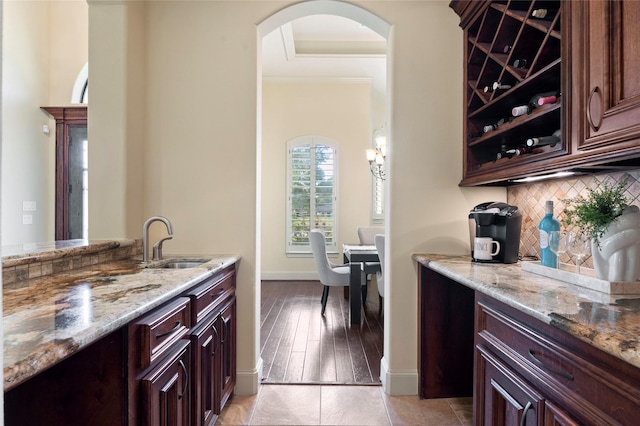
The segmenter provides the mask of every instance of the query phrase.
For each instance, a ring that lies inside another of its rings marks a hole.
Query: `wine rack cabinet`
[[[562,94],[561,29],[562,1],[538,1],[507,0],[503,1],[471,2],[453,1],[450,6],[461,16],[461,25],[464,30],[464,52],[465,62],[464,101],[465,111],[464,134],[464,158],[462,186],[501,183],[509,179],[527,176],[534,170],[544,169],[544,164],[568,153],[568,147],[565,138],[553,145],[536,147],[521,155],[514,155],[512,150],[525,147],[528,138],[548,136],[561,128],[564,99],[559,95],[557,102],[532,109],[529,114],[513,117],[512,110],[515,106],[527,105],[534,96],[541,93],[554,92]],[[547,15],[542,19],[535,16],[545,9]]]

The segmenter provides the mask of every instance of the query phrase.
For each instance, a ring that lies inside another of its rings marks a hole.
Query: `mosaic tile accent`
[[[538,225],[545,213],[545,203],[548,199],[554,202],[554,214],[562,223],[565,200],[573,198],[579,195],[586,195],[587,188],[595,188],[596,180],[610,179],[616,183],[628,176],[627,198],[631,204],[640,206],[640,170],[608,174],[579,176],[565,179],[525,184],[509,187],[507,191],[507,203],[518,206],[523,215],[520,248],[520,254],[524,256],[540,256]],[[582,261],[585,267],[594,268],[590,255]],[[560,258],[562,263],[576,263],[566,254]]]
[[[91,265],[95,265],[142,255],[142,240],[138,239],[130,243],[103,248],[96,252],[91,251],[84,253],[85,246],[76,249],[77,255],[73,249],[53,251],[52,256],[60,256],[51,259],[46,251],[42,257],[35,254],[28,254],[22,259],[19,255],[9,256],[7,260],[3,258],[2,281],[4,285],[17,283],[29,279],[48,276],[54,274],[67,272]]]

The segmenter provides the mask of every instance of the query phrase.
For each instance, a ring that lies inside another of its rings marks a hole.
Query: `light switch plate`
[[[23,215],[22,217],[22,221],[23,225],[29,225],[33,224],[33,216],[31,215]]]
[[[23,211],[36,211],[37,209],[37,205],[36,201],[23,201]]]

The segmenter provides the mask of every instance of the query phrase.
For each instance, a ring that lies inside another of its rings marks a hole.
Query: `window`
[[[287,145],[288,157],[287,165],[288,169],[287,177],[287,253],[310,253],[309,230],[317,228],[324,230],[328,251],[336,249],[337,222],[336,217],[337,210],[336,206],[337,166],[336,143],[330,139],[317,136],[306,136],[290,140]]]

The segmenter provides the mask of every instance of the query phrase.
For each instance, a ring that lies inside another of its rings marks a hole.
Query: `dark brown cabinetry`
[[[418,361],[419,393],[420,398],[458,397],[469,396],[472,391],[474,400],[474,424],[478,426],[523,425],[633,425],[640,417],[640,369],[584,342],[562,328],[544,323],[520,311],[421,264],[418,279],[419,314],[418,333],[419,357]],[[506,297],[497,283],[497,294]]]
[[[188,297],[178,297],[130,324],[129,329],[129,380],[131,413],[130,424],[141,424],[145,426],[165,425],[170,426],[188,426],[190,413],[190,393],[189,384],[191,365],[189,341],[186,337],[192,325],[191,302]]]
[[[45,371],[5,393],[5,420],[7,425],[36,426],[83,426],[87,425],[106,426],[167,426],[212,425],[233,393],[236,379],[236,329],[235,264],[195,284],[188,290],[136,319]]]
[[[491,2],[452,2],[451,6],[461,15],[464,32],[464,56],[465,60],[464,99],[465,112],[463,177],[461,185],[473,185],[498,181],[525,174],[540,163],[566,154],[569,150],[564,140],[552,145],[528,146],[527,139],[549,136],[562,127],[562,98],[561,23],[561,1],[495,1]],[[513,108],[529,105],[534,96],[542,93],[556,96],[554,100],[520,115],[514,113]],[[546,14],[543,19],[537,17],[542,10]]]
[[[636,1],[615,1],[594,0],[586,2],[572,2],[572,20],[584,23],[575,27],[573,37],[575,43],[573,79],[575,95],[577,100],[574,119],[577,124],[574,136],[578,142],[578,148],[593,156],[613,155],[619,157],[631,154],[637,154],[640,144],[640,55],[640,32],[637,27],[640,20],[640,3]]]
[[[235,275],[229,272],[205,282],[189,293],[192,303],[198,309],[193,315],[199,318],[199,325],[192,330],[190,337],[194,352],[192,360],[193,372],[193,391],[194,399],[192,407],[192,426],[209,426],[214,424],[222,409],[233,393],[236,376],[236,327],[235,322],[236,302],[234,293],[235,283]]]
[[[221,390],[220,394],[219,403],[220,404],[218,414],[232,395],[234,389],[236,377],[236,304],[234,298],[223,309],[219,317],[219,323],[221,335],[221,345],[219,354],[220,362],[220,376],[219,385]]]
[[[190,370],[190,348],[189,341],[182,340],[171,349],[167,356],[155,365],[148,374],[141,379],[142,393],[142,424],[150,426],[161,425],[190,426],[190,411],[191,407],[190,400],[189,379],[191,375]]]
[[[482,424],[495,426],[514,425],[537,425],[539,416],[543,409],[543,398],[519,376],[503,364],[494,356],[482,347],[477,347],[477,369],[476,377],[481,376],[482,378],[477,386],[482,386],[482,397],[478,402],[477,418],[482,419]]]
[[[83,175],[86,165],[83,164],[83,143],[86,143],[87,135],[87,105],[80,106],[56,107],[40,107],[56,120],[56,146],[55,183],[56,191],[55,214],[55,240],[86,238],[83,234]]]
[[[569,335],[531,318],[487,296],[477,295],[476,317],[475,384],[474,397],[476,425],[513,425],[634,424],[640,415],[640,370],[597,350]]]
[[[449,4],[461,18],[461,26],[464,31],[464,98],[463,177],[459,185],[508,184],[515,179],[565,170],[600,171],[625,167],[640,167],[640,84],[637,76],[640,71],[640,37],[636,25],[640,17],[640,3],[632,0],[558,1],[537,0],[523,1],[510,0],[480,1],[454,0]],[[529,114],[513,117],[512,108],[528,102],[534,94],[558,90],[561,95],[559,101],[533,109]],[[556,144],[526,148],[523,152],[514,150],[525,145],[527,138],[551,135],[556,129],[561,129],[561,140]],[[534,18],[533,10],[546,9],[551,11],[545,19]]]

